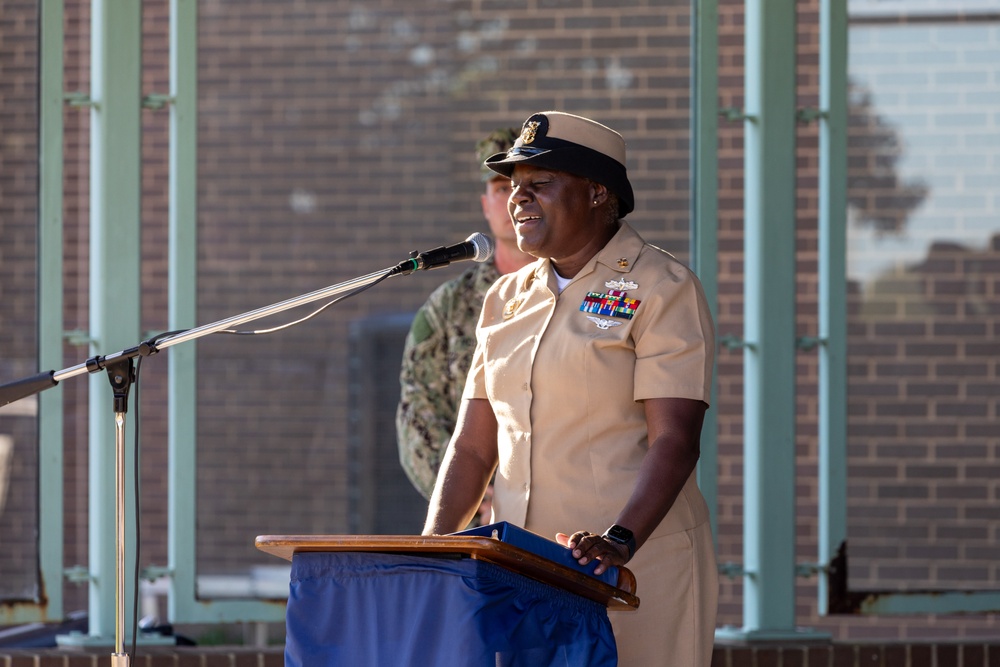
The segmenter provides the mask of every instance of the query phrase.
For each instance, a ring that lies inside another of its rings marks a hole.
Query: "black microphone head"
[[[472,243],[475,249],[475,254],[471,259],[476,262],[485,262],[489,260],[493,257],[495,250],[495,245],[493,239],[481,233],[477,232],[467,237],[466,242]]]

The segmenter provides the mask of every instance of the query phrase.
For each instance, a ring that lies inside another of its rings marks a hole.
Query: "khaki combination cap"
[[[620,204],[619,215],[623,217],[634,209],[634,193],[627,175],[625,141],[619,133],[606,126],[587,118],[558,111],[547,111],[533,114],[524,123],[519,136],[509,150],[497,153],[486,159],[485,166],[499,174],[509,177],[517,164],[527,164],[564,171],[590,179],[605,186],[618,197]]]

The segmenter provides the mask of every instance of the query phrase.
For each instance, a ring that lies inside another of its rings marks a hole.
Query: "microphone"
[[[427,270],[447,266],[452,262],[471,260],[478,262],[488,261],[493,256],[495,249],[493,239],[481,233],[477,232],[469,236],[464,242],[445,247],[441,247],[423,252],[414,251],[410,252],[410,259],[401,262],[390,271],[390,275],[401,274],[405,275],[417,270]]]

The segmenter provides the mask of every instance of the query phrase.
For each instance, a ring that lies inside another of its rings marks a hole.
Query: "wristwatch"
[[[630,561],[636,550],[636,541],[632,531],[618,524],[614,524],[606,530],[602,536],[615,543],[625,545],[628,551],[628,558]]]

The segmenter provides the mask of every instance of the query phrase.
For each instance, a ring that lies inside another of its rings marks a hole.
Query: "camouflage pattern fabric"
[[[401,394],[396,417],[397,439],[401,465],[414,486],[427,498],[431,496],[442,457],[455,427],[459,405],[475,347],[475,331],[485,294],[499,276],[493,262],[477,264],[436,289],[416,314],[405,342],[400,376]]]

